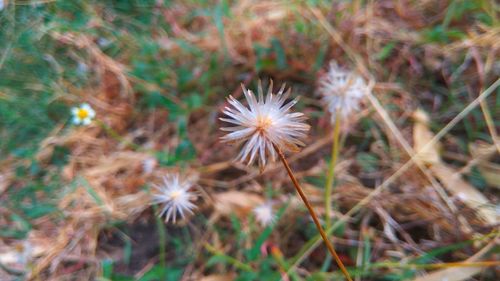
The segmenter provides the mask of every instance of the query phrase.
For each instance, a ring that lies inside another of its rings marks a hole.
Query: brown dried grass
[[[414,54],[411,48],[420,42],[420,29],[443,18],[443,13],[434,13],[436,5],[445,7],[445,1],[427,1],[416,3],[384,1],[371,2],[363,8],[345,3],[320,9],[297,3],[258,1],[240,1],[231,7],[233,18],[224,18],[225,27],[223,37],[208,18],[199,17],[199,24],[184,24],[177,19],[191,8],[187,5],[178,4],[162,13],[172,25],[175,36],[186,40],[208,53],[219,52],[225,48],[236,69],[254,70],[255,60],[252,43],[267,45],[273,37],[285,43],[294,42],[285,47],[290,66],[284,71],[272,71],[268,74],[280,80],[289,80],[313,86],[314,82],[300,74],[311,71],[315,57],[310,54],[319,48],[323,38],[331,38],[329,57],[350,65],[371,80],[375,95],[372,100],[380,102],[380,108],[374,108],[383,117],[372,116],[378,121],[390,143],[390,155],[383,151],[378,154],[385,164],[378,172],[377,178],[388,178],[419,151],[411,146],[412,124],[399,129],[391,121],[409,118],[413,111],[418,90],[412,87],[423,75],[422,68],[429,69],[445,76],[443,64],[457,61],[463,52],[475,48],[484,62],[481,71],[485,76],[491,71],[500,46],[500,29],[478,25],[470,29],[467,39],[446,45],[428,44],[422,47],[423,54]],[[96,124],[84,128],[58,129],[42,143],[37,159],[46,166],[55,146],[64,146],[71,150],[70,160],[61,174],[68,184],[59,205],[64,216],[55,222],[52,217],[37,220],[29,240],[38,247],[36,264],[31,274],[32,278],[52,279],[74,270],[89,269],[88,277],[98,270],[98,256],[106,255],[98,246],[99,236],[110,221],[123,220],[131,223],[140,218],[151,221],[148,196],[143,189],[144,185],[156,182],[169,170],[156,164],[152,151],[176,146],[178,142],[177,132],[165,120],[168,112],[160,110],[150,115],[134,112],[136,98],[131,86],[134,82],[127,74],[126,61],[119,62],[103,54],[87,35],[51,33],[55,40],[88,52],[92,64],[101,75],[101,86],[87,92],[73,92],[74,98],[88,100],[104,123],[122,136],[123,140],[117,140]],[[369,227],[380,242],[385,251],[378,258],[383,259],[392,251],[416,254],[437,246],[485,232],[492,223],[486,224],[472,211],[474,206],[468,206],[441,187],[446,184],[436,171],[426,163],[408,169],[386,189],[373,196],[363,208],[363,216],[377,216],[378,227]],[[258,184],[267,181],[284,193],[292,193],[283,170],[277,165],[270,165],[262,175],[256,169],[232,163],[226,159],[236,150],[219,144],[212,114],[216,107],[196,112],[191,116],[189,136],[196,148],[199,158],[192,169],[194,173],[199,173],[206,199],[200,210],[215,223],[224,223],[224,217],[233,212],[244,220],[252,206],[263,201],[263,188]],[[359,181],[354,148],[347,146],[337,167],[341,185],[336,188],[334,197],[341,213],[351,209],[372,194],[374,188],[365,186]],[[308,147],[290,158],[299,178],[322,175],[327,167],[323,160],[330,138],[321,135],[318,129],[310,138]],[[0,162],[0,195],[12,182],[12,158]],[[372,58],[391,39],[405,43],[395,49],[387,62],[382,64]],[[199,246],[207,242],[228,253],[234,251],[208,228],[208,233],[200,237]],[[316,27],[307,39],[293,30],[292,25],[299,20],[315,23]],[[322,194],[316,187],[304,185],[319,213],[323,213]],[[337,242],[346,248],[364,234],[348,226],[347,236]],[[382,108],[388,99],[396,99],[401,107],[398,112],[386,113]],[[163,38],[174,56],[183,54],[179,46]],[[129,146],[139,136],[145,139],[140,150]],[[294,201],[289,218],[301,213],[300,204]],[[290,233],[298,225],[280,226],[277,232]],[[0,212],[0,223],[8,224],[7,214]],[[419,236],[406,230],[415,228],[427,233]],[[212,277],[203,280],[230,280],[228,276]],[[12,246],[0,241],[0,247],[6,251]],[[203,265],[198,272],[191,272],[193,276],[203,276]],[[407,85],[395,83],[399,78],[406,79]],[[147,161],[155,168],[149,170],[144,168]],[[468,225],[457,234],[457,225]],[[285,233],[282,245],[286,245],[288,237]],[[358,128],[351,128],[353,134],[359,134]],[[77,261],[78,267],[74,268],[68,265]],[[377,154],[377,147],[373,144],[372,151]],[[332,12],[342,15],[334,19]],[[427,245],[418,239],[429,240]],[[222,99],[216,103],[221,107]]]

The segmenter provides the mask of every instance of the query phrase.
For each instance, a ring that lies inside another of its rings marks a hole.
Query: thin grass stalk
[[[331,225],[331,217],[332,201],[331,199],[334,182],[335,174],[335,168],[338,156],[339,146],[339,139],[340,125],[341,121],[340,119],[340,115],[337,111],[334,124],[334,128],[332,146],[330,163],[329,164],[326,184],[325,189],[325,223],[327,230]]]
[[[222,258],[227,262],[237,268],[248,272],[255,272],[252,267],[248,264],[242,262],[237,259],[226,254],[218,250],[213,246],[207,243],[204,244],[205,249],[214,255],[219,256]]]
[[[111,127],[104,123],[103,121],[96,119],[96,123],[110,136],[117,141],[125,144],[132,149],[137,151],[142,150],[140,146],[134,143],[127,140],[118,133]]]
[[[353,281],[349,274],[346,268],[339,257],[334,248],[333,244],[329,241],[327,236],[321,225],[317,216],[313,208],[299,184],[290,167],[282,151],[278,146],[274,145],[275,150],[277,151],[280,158],[295,188],[308,210],[317,228],[329,251],[332,256],[335,260],[337,264],[348,281]]]
[[[500,265],[500,261],[484,261],[470,262],[465,261],[461,262],[438,263],[434,264],[418,264],[414,263],[404,264],[396,262],[383,262],[371,264],[369,268],[398,268],[421,269],[438,269],[445,268],[468,267],[494,267]]]
[[[159,239],[158,237],[159,249],[159,259],[160,265],[164,268],[166,264],[166,240],[167,240],[165,228],[164,224],[160,216],[156,216],[156,223]],[[157,214],[158,211],[157,206],[153,205],[154,210]]]
[[[484,118],[486,122],[487,127],[489,131],[494,144],[496,147],[498,152],[500,153],[500,142],[498,138],[498,135],[496,131],[495,122],[494,122],[489,109],[485,101],[481,99],[480,104],[480,106],[482,110]]]

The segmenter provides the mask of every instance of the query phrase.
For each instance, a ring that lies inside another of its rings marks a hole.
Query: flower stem
[[[349,274],[339,257],[330,241],[329,241],[325,232],[322,227],[316,214],[305,194],[300,186],[291,169],[283,153],[280,148],[276,145],[274,145],[275,150],[277,151],[281,161],[285,167],[292,182],[295,188],[308,210],[316,226],[328,249],[334,259],[344,275],[348,281],[353,281]]]
[[[329,229],[331,225],[331,215],[330,215],[332,207],[332,202],[331,198],[334,181],[335,173],[335,166],[337,161],[339,148],[339,137],[340,125],[341,121],[340,118],[340,114],[337,112],[334,124],[333,140],[332,144],[331,157],[328,169],[327,179],[325,189],[325,223],[326,229]]]

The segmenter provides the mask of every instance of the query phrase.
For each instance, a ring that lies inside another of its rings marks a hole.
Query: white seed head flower
[[[262,86],[259,81],[258,98],[257,100],[252,91],[247,89],[242,85],[243,91],[249,107],[244,106],[232,96],[228,96],[228,101],[231,107],[226,107],[222,112],[230,118],[220,118],[221,120],[235,125],[236,126],[221,128],[221,130],[230,132],[220,139],[224,142],[228,142],[240,144],[244,143],[241,151],[235,160],[246,162],[250,165],[258,158],[259,166],[263,169],[266,164],[268,155],[275,162],[277,154],[275,146],[282,150],[289,151],[298,151],[300,146],[305,146],[302,141],[310,127],[304,121],[306,118],[303,113],[298,112],[294,113],[290,112],[291,107],[297,103],[297,99],[285,103],[290,94],[290,89],[284,94],[285,85],[284,84],[276,95],[272,93],[273,85],[271,80],[265,99],[264,96]]]
[[[258,206],[253,209],[253,212],[257,221],[261,224],[261,226],[265,227],[273,223],[276,219],[276,217],[274,213],[272,204],[271,202],[267,202]]]
[[[330,114],[332,123],[335,121],[337,114],[342,118],[346,118],[354,112],[359,110],[360,104],[364,96],[367,89],[367,86],[364,79],[352,72],[340,68],[334,60],[330,64],[328,71],[319,81],[318,92],[322,96],[322,100]]]
[[[192,188],[193,183],[185,178],[185,180],[181,179],[178,174],[169,174],[163,178],[163,185],[153,185],[158,192],[159,193],[153,195],[152,202],[154,204],[164,204],[164,205],[159,215],[161,218],[164,214],[166,222],[172,221],[174,224],[179,216],[183,219],[187,213],[193,213],[193,211],[196,207],[191,201],[195,199],[196,195],[188,189]]]
[[[76,125],[81,125],[79,124],[85,125],[89,125],[95,116],[95,111],[91,108],[89,104],[85,103],[83,104],[82,104],[78,107],[73,107],[71,111],[72,115],[73,115],[72,122]]]

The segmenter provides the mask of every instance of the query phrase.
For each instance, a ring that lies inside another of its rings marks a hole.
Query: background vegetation
[[[336,168],[337,178],[333,199],[335,217],[332,239],[353,276],[360,280],[498,280],[498,259],[499,145],[497,134],[500,99],[498,87],[500,38],[499,7],[495,1],[315,1],[152,1],[4,1],[0,16],[0,280],[294,280],[339,280],[343,278],[318,240],[316,229],[297,197],[281,165],[273,165],[260,175],[258,168],[231,163],[238,148],[219,143],[220,112],[229,93],[241,99],[240,82],[254,89],[258,80],[273,79],[276,85],[286,82],[301,99],[296,109],[307,114],[312,130],[304,150],[288,158],[319,213],[324,215],[323,190],[330,154],[331,130],[329,118],[315,93],[317,82],[332,59],[348,69],[353,69],[373,84],[372,96],[356,116],[342,124],[343,144]],[[149,205],[149,188],[170,170],[197,174],[202,189],[196,214],[178,225],[167,225],[155,215],[156,207]],[[277,223],[267,228],[258,227],[251,213],[251,208],[269,198],[279,201]],[[89,126],[72,126],[70,108],[86,101],[97,111],[97,119]],[[425,155],[412,156],[436,135],[432,146],[427,146]]]

